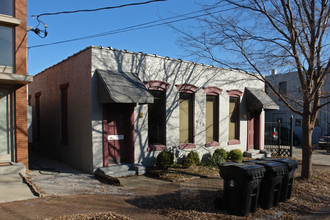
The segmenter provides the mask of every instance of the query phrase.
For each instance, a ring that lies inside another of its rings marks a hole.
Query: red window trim
[[[61,135],[60,144],[67,145],[68,145],[68,105],[68,91],[69,83],[66,83],[59,86],[61,93],[61,110],[60,108],[61,114]]]
[[[35,118],[34,123],[35,121],[34,132],[34,139],[37,143],[40,139],[41,122],[41,117],[40,113],[41,109],[40,102],[41,93],[40,91],[36,93],[35,94]]]
[[[233,145],[240,144],[240,140],[234,139],[235,140],[230,140],[228,141],[228,145]]]
[[[235,90],[237,89],[233,90],[227,90],[228,95],[232,97],[241,97],[243,94],[244,93],[239,90]]]
[[[148,152],[156,151],[160,151],[167,150],[167,147],[164,145],[149,145],[147,149]]]
[[[179,148],[182,149],[187,149],[196,148],[196,144],[194,143],[181,143],[183,144],[179,144]]]
[[[147,89],[150,90],[158,90],[163,91],[168,89],[170,85],[170,84],[160,81],[154,80],[156,81],[145,81],[144,83]]]
[[[206,95],[213,95],[217,96],[222,93],[223,90],[217,87],[208,87],[204,88],[204,93],[205,91]]]
[[[67,89],[69,87],[69,83],[64,83],[66,84],[62,84],[59,86],[60,90]]]
[[[179,84],[177,85],[176,86],[180,93],[195,93],[198,89],[199,88],[191,84]]]
[[[216,141],[212,141],[210,142],[206,142],[205,147],[209,147],[220,146],[220,143]]]

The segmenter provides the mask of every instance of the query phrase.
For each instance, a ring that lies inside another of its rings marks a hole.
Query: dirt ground
[[[0,204],[0,216],[9,219],[18,219],[19,215],[25,219],[146,219],[269,219],[297,219],[302,218],[309,219],[311,215],[319,219],[330,219],[330,166],[313,166],[314,172],[310,180],[300,179],[300,166],[296,169],[291,199],[267,210],[259,209],[254,213],[250,213],[245,217],[234,216],[215,206],[214,201],[223,195],[223,181],[217,169],[205,169],[205,167],[193,167],[189,169],[174,169],[163,175],[161,179],[168,179],[163,181],[158,178],[152,178],[144,176],[137,176],[120,179],[122,187],[107,185],[96,180],[93,175],[87,174],[60,163],[40,157],[31,158],[32,163],[30,168],[29,179],[35,186],[43,198]]]

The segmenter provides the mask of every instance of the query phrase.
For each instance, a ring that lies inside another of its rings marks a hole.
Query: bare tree
[[[295,113],[302,116],[302,136],[303,158],[301,176],[308,179],[311,175],[312,135],[319,110],[329,103],[329,94],[322,94],[321,90],[329,71],[330,66],[329,57],[329,24],[330,8],[328,0],[243,0],[239,1],[229,0],[214,0],[212,4],[208,3],[202,5],[207,15],[199,19],[199,28],[194,30],[190,33],[178,29],[183,35],[180,41],[190,55],[216,63],[221,66],[242,71],[248,74],[252,72],[257,73],[258,77]],[[302,91],[302,101],[295,105],[286,97],[281,95],[274,85],[264,77],[263,73],[275,67],[282,71],[296,71],[298,76],[300,87]],[[326,101],[321,101],[324,97]]]

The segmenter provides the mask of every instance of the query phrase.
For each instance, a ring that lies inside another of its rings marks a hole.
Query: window
[[[190,84],[182,84],[180,85],[176,85],[180,93],[179,100],[179,139],[180,147],[183,148],[195,148],[196,146],[194,143],[194,131],[195,133],[194,126],[194,108],[195,92],[199,89],[195,86]]]
[[[165,101],[165,92],[167,91],[163,91],[149,90],[149,91],[154,97],[154,103],[150,104],[148,104],[148,129],[149,141],[149,145],[166,145],[165,140],[166,121],[165,120],[166,115],[165,114],[166,110]]]
[[[180,93],[179,108],[180,115],[179,117],[180,125],[180,129],[179,140],[180,144],[183,143],[187,144],[188,143],[193,143],[194,141],[194,137],[193,124],[194,126],[193,119],[193,110],[194,94],[192,93]]]
[[[229,98],[229,139],[228,143],[229,145],[234,144],[238,144],[240,143],[239,139],[240,121],[240,110],[239,112],[240,104],[240,97],[242,94],[243,93],[238,90],[229,90],[231,91],[227,91],[230,97]]]
[[[8,15],[10,16],[14,16],[14,0],[0,0],[0,6],[1,4],[0,10],[0,14]]]
[[[238,97],[230,97],[229,110],[229,140],[238,140],[239,138],[239,99]]]
[[[14,29],[10,27],[8,27],[0,26],[0,72],[3,73],[13,73],[14,51],[13,31]]]
[[[301,119],[295,119],[295,126],[301,126]]]
[[[61,107],[60,114],[60,119],[61,127],[60,125],[61,131],[61,136],[60,143],[66,145],[68,144],[68,89],[69,85],[68,83],[60,86],[61,93],[60,96],[60,109]]]
[[[205,130],[206,138],[206,142],[205,146],[219,146],[219,142],[218,144],[219,138],[219,94],[221,94],[222,90],[216,87],[206,87],[208,88],[204,88],[204,90],[206,94],[206,125]]]
[[[282,96],[286,96],[287,94],[287,84],[284,80],[284,82],[280,82],[279,85],[279,92]]]
[[[35,141],[38,142],[40,139],[40,100],[41,92],[39,92],[35,94],[35,120],[34,133],[33,131]]]
[[[206,142],[211,142],[215,141],[218,142],[218,126],[219,122],[218,117],[218,96],[208,95],[206,97]]]
[[[161,81],[149,81],[145,82],[145,86],[154,97],[154,103],[148,105],[148,130],[149,144],[148,151],[159,151],[166,150],[166,95],[166,91],[170,85],[166,83]]]

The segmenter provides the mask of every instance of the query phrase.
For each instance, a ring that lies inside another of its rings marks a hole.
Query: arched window
[[[166,146],[166,91],[170,85],[166,83],[161,81],[150,81],[145,83],[146,87],[149,91],[154,97],[154,103],[148,104],[148,134],[149,146],[148,150],[151,151],[155,151],[155,150],[159,151],[167,149]]]
[[[195,86],[190,84],[179,84],[181,85],[176,85],[180,93],[179,102],[179,142],[181,146],[181,148],[193,148],[195,147],[194,140],[195,131],[194,126],[194,108],[195,92],[199,89]]]
[[[206,142],[205,146],[219,146],[219,94],[221,94],[222,90],[216,87],[208,87],[203,89],[206,94],[206,124],[205,130],[206,138]]]

